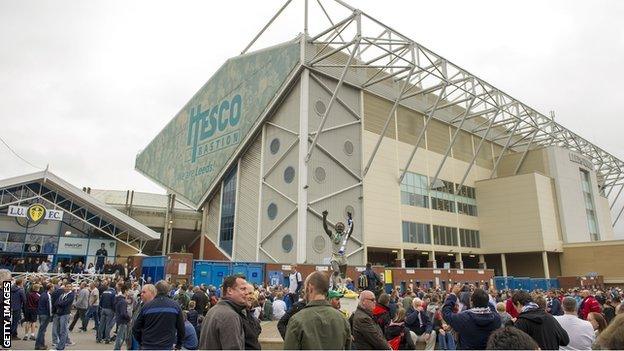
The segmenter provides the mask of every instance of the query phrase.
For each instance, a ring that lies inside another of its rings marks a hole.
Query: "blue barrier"
[[[264,281],[264,271],[265,265],[261,263],[235,262],[195,260],[193,262],[194,267],[193,272],[193,284],[198,285],[203,284],[208,285],[212,285],[216,287],[220,287],[225,277],[234,274],[239,274],[244,275],[249,282],[261,285]]]

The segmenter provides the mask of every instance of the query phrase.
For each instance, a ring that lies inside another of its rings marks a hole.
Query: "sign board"
[[[355,267],[355,270],[358,272],[364,272],[366,268],[364,267]]]
[[[281,269],[284,271],[290,271],[292,270],[292,266],[290,265],[282,265]]]
[[[319,271],[328,271],[328,267],[326,266],[316,266],[316,270]]]
[[[78,255],[83,256],[87,254],[87,249],[89,240],[85,238],[61,237],[58,243],[58,254],[73,255]]]
[[[186,275],[187,268],[187,264],[184,262],[180,262],[178,265],[178,275]]]
[[[415,274],[415,270],[411,269],[407,269],[406,272],[408,274]]]
[[[484,271],[482,270],[478,270],[477,273],[482,275],[483,273],[484,275]]]
[[[294,41],[272,48],[231,58],[224,64],[136,158],[135,168],[142,173],[197,207],[219,173],[231,157],[238,146],[246,137],[276,95],[300,60],[300,45]]]
[[[438,269],[434,270],[433,269],[433,274],[441,274],[441,270],[436,270]]]
[[[37,223],[43,220],[49,220],[62,221],[64,212],[62,211],[47,209],[41,204],[34,204],[28,207],[22,206],[9,206],[7,212],[7,216],[27,218],[31,221]]]
[[[457,270],[456,273],[459,274],[464,274],[464,270]]]

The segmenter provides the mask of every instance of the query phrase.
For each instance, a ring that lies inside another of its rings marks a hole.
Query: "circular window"
[[[316,112],[319,116],[323,116],[325,113],[327,109],[327,108],[324,102],[320,100],[317,100],[314,105],[314,108]]]
[[[324,251],[326,244],[324,236],[318,235],[314,238],[313,247],[313,248],[317,253],[321,253]]]
[[[287,253],[291,251],[293,247],[293,240],[291,235],[290,234],[286,234],[282,239],[282,249]]]
[[[325,181],[326,177],[326,172],[324,168],[319,166],[319,167],[316,168],[314,172],[314,177],[317,182],[321,183]]]
[[[275,155],[279,150],[280,146],[280,140],[277,138],[275,138],[271,141],[270,146],[270,150],[271,154]]]
[[[354,146],[352,142],[350,140],[346,140],[344,143],[344,150],[345,154],[350,156],[352,155],[354,150]]]
[[[348,213],[354,214],[354,210],[353,206],[349,205],[348,204],[345,208],[345,212],[344,214],[345,218],[348,218]]]
[[[291,165],[284,170],[284,181],[289,184],[294,180],[295,175],[295,171],[293,167]]]
[[[268,217],[270,220],[274,220],[276,218],[278,210],[277,205],[274,203],[270,203],[268,207],[267,208],[267,213]]]

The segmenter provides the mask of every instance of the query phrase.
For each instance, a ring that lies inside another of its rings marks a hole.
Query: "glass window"
[[[234,167],[224,179],[223,192],[221,206],[221,219],[220,234],[219,247],[230,255],[232,255],[234,224],[234,219],[236,200],[236,181],[237,167]]]
[[[405,221],[402,222],[403,238],[404,242],[420,243],[425,244],[430,244],[430,228],[428,224],[417,223]]]
[[[581,179],[581,187],[583,192],[583,196],[586,210],[587,223],[591,241],[596,241],[600,240],[600,237],[597,224],[594,204],[591,189],[590,176],[588,171],[579,168]]]

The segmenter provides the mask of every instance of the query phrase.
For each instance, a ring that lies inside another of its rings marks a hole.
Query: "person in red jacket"
[[[600,304],[595,298],[595,297],[590,294],[589,290],[584,290],[580,293],[583,299],[580,304],[578,311],[579,318],[586,320],[589,313],[594,312],[601,313],[602,309]]]
[[[506,312],[509,313],[515,320],[519,315],[519,313],[515,307],[512,301],[512,300],[511,296],[506,302]]]

